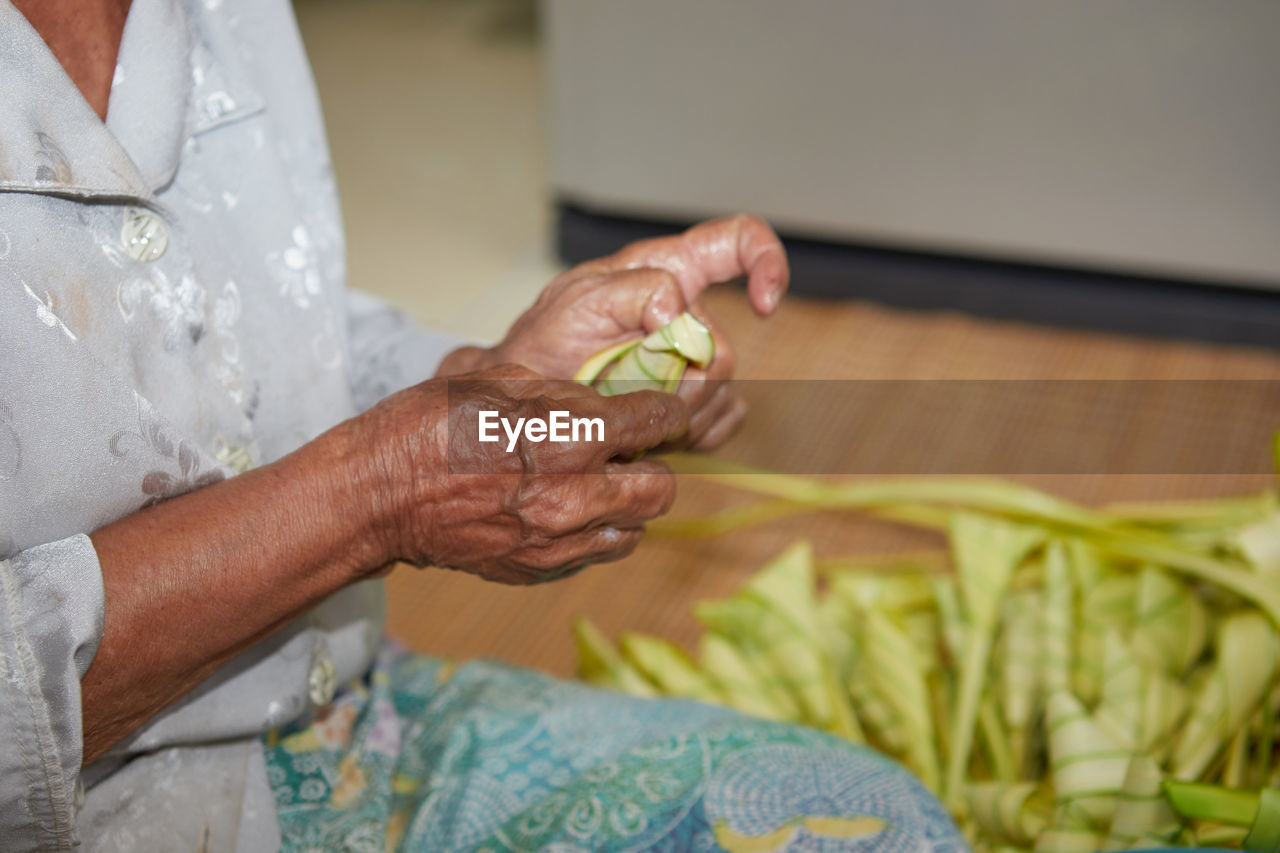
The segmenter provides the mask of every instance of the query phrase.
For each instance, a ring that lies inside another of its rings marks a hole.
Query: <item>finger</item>
[[[697,407],[691,407],[690,424],[687,432],[674,441],[666,443],[654,449],[655,454],[693,450],[710,450],[722,444],[739,429],[745,418],[748,406],[729,382],[706,382],[707,395]]]
[[[691,445],[697,442],[717,420],[728,411],[736,395],[728,382],[707,382],[703,384],[707,391],[699,405],[691,406],[689,427],[686,437],[686,444]]]
[[[707,398],[714,390],[714,385],[707,382],[708,376],[707,371],[688,365],[675,393],[688,405],[690,412],[690,429],[693,429],[693,417],[701,406],[705,405]]]
[[[675,477],[667,466],[655,460],[641,459],[629,462],[614,462],[606,466],[606,476],[614,490],[615,504],[613,509],[600,518],[604,525],[628,527],[639,525],[664,514],[670,510],[676,496],[676,484]]]
[[[677,396],[653,391],[640,391],[601,399],[599,407],[605,423],[605,442],[600,443],[607,459],[620,457],[628,460],[644,451],[681,436],[687,430],[689,414],[688,405]]]
[[[744,422],[748,407],[746,401],[735,393],[730,393],[727,397],[727,403],[722,410],[717,413],[703,432],[700,433],[690,448],[699,451],[714,450],[734,435]]]
[[[664,327],[686,310],[686,302],[676,277],[668,270],[656,268],[639,268],[625,270],[609,275],[599,290],[599,298],[606,300],[600,309],[624,332],[640,331],[651,333]]]
[[[540,546],[527,547],[516,557],[533,572],[524,574],[527,583],[540,583],[568,577],[593,564],[615,561],[629,555],[643,538],[643,527],[603,527],[568,536]]]
[[[580,538],[585,539],[580,546],[586,556],[586,565],[616,561],[630,555],[643,539],[644,527],[605,527],[588,534],[582,534]]]
[[[601,472],[574,476],[566,489],[559,491],[554,506],[546,506],[549,519],[538,525],[547,543],[605,527],[629,528],[638,526],[668,511],[675,497],[675,477],[667,466],[652,460],[608,463]]]
[[[704,324],[708,326],[712,334],[714,349],[714,357],[706,369],[708,378],[717,381],[731,379],[736,368],[737,358],[736,350],[718,324],[704,311],[700,315]]]
[[[710,285],[744,275],[748,276],[748,291],[754,309],[761,315],[770,314],[776,307],[789,283],[789,268],[781,242],[771,228],[758,217],[740,215],[696,225],[680,235],[649,240],[633,244],[601,262],[606,268],[620,269],[655,267],[669,271],[679,282],[686,300],[691,301]]]
[[[725,416],[733,406],[733,400],[737,395],[730,382],[712,378],[704,371],[690,366],[676,394],[688,404],[690,415],[688,428],[686,432],[652,449],[657,454],[688,450],[698,447],[703,437],[719,419]]]

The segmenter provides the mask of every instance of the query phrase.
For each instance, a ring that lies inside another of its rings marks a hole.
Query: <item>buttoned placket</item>
[[[192,203],[204,153],[232,147],[211,136],[206,147],[198,136],[264,109],[249,73],[257,54],[241,54],[232,17],[205,13],[199,4],[169,0],[133,0],[106,122],[98,118],[39,36],[8,0],[0,2],[0,177],[0,192],[45,197],[16,199],[12,210],[35,209],[53,227],[86,228],[107,259],[94,252],[89,260],[112,277],[176,281],[193,271],[204,285],[207,270],[218,271],[219,264],[204,265],[210,241],[201,239],[202,216]],[[329,704],[337,690],[338,663],[349,668],[353,652],[336,630],[311,619],[294,624],[279,636],[297,644],[271,666],[270,686],[253,685],[245,695],[288,707],[290,720],[303,710],[304,700],[314,706]],[[245,469],[252,461],[245,449],[228,443],[243,434],[252,438],[252,425],[243,430],[226,418],[232,440],[221,434],[213,440],[213,454],[225,464]],[[48,256],[61,235],[28,228],[18,237]],[[16,263],[12,267],[39,290],[44,268]],[[228,136],[271,133],[271,118],[250,129],[227,129]],[[67,254],[67,267],[52,266],[49,281],[72,267],[74,256]],[[69,792],[77,807],[85,800],[83,783]],[[102,371],[107,380],[116,378],[112,364]],[[181,703],[174,708],[176,718],[189,708]],[[204,421],[221,426],[221,417]]]
[[[307,695],[312,704],[317,707],[326,705],[334,698],[337,688],[337,673],[336,666],[330,653],[323,633],[312,617],[307,628],[314,633],[311,661],[307,683]]]
[[[155,195],[173,180],[181,160],[183,146],[191,137],[263,109],[262,99],[232,68],[217,60],[217,48],[201,42],[187,26],[178,0],[133,0],[122,38],[106,121],[100,120],[28,22],[7,0],[0,0],[0,27],[10,27],[23,46],[11,56],[0,56],[6,87],[0,87],[0,109],[7,117],[0,133],[0,189],[95,199],[121,204],[120,242],[125,254],[140,265],[159,262],[169,250],[176,218]],[[305,628],[313,637],[303,693],[316,708],[332,701],[337,689],[337,669],[324,632],[311,618]],[[33,112],[23,108],[33,100],[50,108]],[[242,448],[213,448],[230,455],[242,452]],[[23,89],[27,85],[39,89],[39,96]],[[22,61],[27,68],[4,68]]]
[[[139,265],[159,262],[169,250],[175,217],[155,196],[176,176],[184,144],[193,136],[264,108],[261,98],[189,31],[177,0],[134,0],[126,23],[106,121],[100,120],[24,17],[6,0],[0,0],[0,23],[22,42],[19,50],[0,57],[5,86],[0,88],[0,109],[7,117],[0,134],[0,190],[95,198],[121,205],[120,242],[124,253]],[[316,708],[331,703],[337,689],[337,669],[323,630],[311,618],[305,629],[313,636],[303,693]],[[199,55],[202,69],[196,74],[191,57]],[[243,448],[225,447],[224,453],[243,455]],[[20,90],[29,85],[39,89],[38,97]],[[23,108],[34,102],[46,107],[34,110]],[[24,63],[27,68],[4,67]],[[244,459],[237,468],[250,467]]]
[[[178,219],[156,196],[175,178],[187,141],[216,127],[263,110],[265,102],[239,70],[219,60],[231,48],[224,33],[196,34],[188,23],[179,0],[133,0],[124,28],[105,122],[97,116],[40,37],[9,0],[0,0],[0,30],[6,33],[6,49],[0,53],[0,116],[0,190],[101,200],[119,208],[119,242],[124,255],[143,266],[160,261],[170,249]],[[210,448],[218,459],[242,471],[252,466],[244,447],[231,445],[220,435],[221,447]],[[213,47],[204,38],[222,39]]]

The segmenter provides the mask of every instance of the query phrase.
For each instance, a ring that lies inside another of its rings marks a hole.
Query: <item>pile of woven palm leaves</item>
[[[1276,493],[1207,502],[1089,509],[1013,483],[962,479],[899,479],[840,483],[741,470],[710,461],[679,459],[679,469],[757,493],[762,500],[713,516],[667,523],[667,535],[710,535],[798,511],[831,509],[868,513],[945,532],[949,545],[946,554],[825,561],[819,571],[807,544],[799,542],[772,561],[730,599],[698,603],[694,612],[705,629],[694,655],[661,638],[624,633],[615,645],[584,620],[576,625],[583,679],[640,696],[680,696],[729,706],[760,717],[806,724],[892,754],[944,800],[977,850],[1085,851],[1178,845],[1280,850],[1280,761],[1274,730],[1280,707],[1280,506]]]

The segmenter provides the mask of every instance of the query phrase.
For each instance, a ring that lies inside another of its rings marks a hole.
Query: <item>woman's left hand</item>
[[[783,247],[771,228],[760,218],[743,215],[700,224],[679,235],[637,242],[608,257],[580,264],[552,281],[496,347],[489,349],[465,348],[449,355],[436,375],[442,376],[499,363],[518,363],[551,378],[571,378],[588,358],[607,347],[654,332],[688,309],[713,331],[716,355],[705,371],[689,367],[678,393],[692,408],[687,443],[696,450],[718,446],[736,430],[745,415],[746,404],[725,380],[731,378],[736,360],[732,347],[698,299],[709,285],[745,276],[752,306],[761,317],[772,313],[786,289],[790,275]]]

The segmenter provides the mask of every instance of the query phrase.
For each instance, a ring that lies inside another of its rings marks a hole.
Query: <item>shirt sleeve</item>
[[[80,535],[30,548],[0,562],[0,834],[6,850],[64,850],[76,844],[75,815],[80,795],[80,771],[83,747],[80,680],[92,661],[103,631],[104,592],[98,557],[88,536]]]
[[[455,336],[422,329],[407,315],[375,296],[359,291],[349,291],[347,308],[352,384],[356,404],[362,412],[390,394],[431,378],[446,354],[467,342]]]

